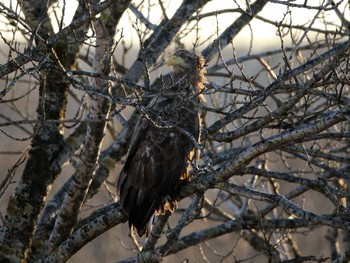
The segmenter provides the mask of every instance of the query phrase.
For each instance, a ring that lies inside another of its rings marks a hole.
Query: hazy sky
[[[275,22],[279,21],[285,16],[285,23],[289,23],[293,20],[293,24],[308,26],[311,22],[318,11],[301,8],[293,8],[288,11],[286,6],[280,4],[268,3],[259,15]],[[234,40],[235,45],[241,45],[251,40],[253,34],[255,43],[261,43],[262,49],[264,45],[272,45],[278,47],[280,46],[280,42],[276,32],[276,27],[268,24],[258,19],[254,19],[251,23],[251,28],[246,27]],[[237,13],[218,14],[217,18],[211,17],[203,19],[200,23],[200,41],[206,40],[211,35],[216,34],[218,24],[220,33],[240,15]],[[237,8],[237,2],[242,9],[246,10],[246,0],[212,0],[206,5],[201,14],[218,10],[231,8]],[[136,18],[130,10],[129,15],[125,15],[120,26],[123,30],[126,41],[133,37],[133,41],[137,39],[135,31],[132,27],[130,20],[135,24]],[[182,1],[171,0],[164,4],[168,17],[171,17]],[[162,12],[160,8],[156,6],[152,8],[150,20],[153,24],[158,24],[162,16]],[[340,24],[339,18],[335,15],[334,11],[322,12],[330,23]],[[73,1],[65,1],[70,3],[70,7],[65,9],[67,13],[71,12],[67,18],[71,17],[72,13],[75,9]],[[322,28],[324,21],[316,20],[312,26]],[[323,0],[313,0],[308,2],[309,5],[316,5]],[[305,0],[295,0],[292,4],[303,4]],[[347,1],[344,0],[339,10],[343,10]],[[152,0],[150,2],[158,3],[158,1]],[[133,1],[137,6],[138,1]],[[143,10],[146,15],[148,10]],[[190,36],[187,41],[191,41]],[[193,38],[196,36],[193,33]]]
[[[246,27],[234,40],[234,43],[238,45],[250,40],[252,34],[254,37],[254,41],[259,43],[280,46],[280,42],[276,33],[276,27],[263,22],[258,19],[254,19],[251,23],[251,28]],[[211,17],[203,19],[200,23],[200,40],[204,41],[217,32],[217,24],[220,33],[240,15],[237,13],[218,14],[217,18]],[[293,20],[293,24],[308,26],[317,12],[317,10],[313,10],[301,8],[292,8],[285,18],[285,24]],[[212,0],[206,5],[201,14],[218,10],[231,8],[237,8],[237,2],[242,9],[246,10],[246,0]],[[280,4],[268,3],[259,15],[273,21],[280,21],[287,12],[286,6]],[[129,10],[128,15],[124,15],[119,27],[123,32],[126,41],[137,40],[137,36],[131,24],[136,22],[136,17]],[[68,25],[73,15],[77,5],[77,1],[69,0],[59,0],[58,6],[62,6],[66,1],[65,16],[64,20]],[[161,9],[157,6],[158,0],[150,0],[149,2],[156,4],[152,7],[150,21],[155,24],[158,24],[162,15]],[[168,17],[171,17],[182,1],[170,0],[164,4]],[[329,22],[339,24],[340,22],[339,18],[335,15],[334,11],[323,12]],[[309,5],[316,4],[322,0],[316,0],[308,1]],[[11,0],[4,0],[3,2],[9,5],[11,1],[14,7],[16,2]],[[321,27],[323,22],[316,20],[314,26]],[[339,10],[343,10],[347,1],[344,0]],[[297,1],[292,4],[303,4],[305,0]],[[147,15],[147,10],[143,10],[144,14]],[[192,41],[189,35],[188,42]],[[133,1],[137,6],[138,1]],[[58,16],[63,15],[58,12]]]

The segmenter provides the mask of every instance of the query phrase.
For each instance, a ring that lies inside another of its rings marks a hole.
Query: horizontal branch
[[[286,229],[295,229],[305,227],[309,227],[313,225],[313,224],[306,220],[302,219],[288,219],[266,220],[258,220],[254,218],[246,218],[242,219],[229,220],[221,224],[193,232],[177,240],[176,241],[166,255],[175,254],[185,249],[199,244],[207,240],[213,239],[223,235],[242,230],[257,229],[269,230]],[[119,263],[133,263],[138,262],[139,257],[135,256],[118,262]],[[166,250],[167,244],[160,246],[156,248],[154,255],[162,251]],[[150,258],[153,255],[146,255]]]
[[[331,216],[327,216],[319,215],[301,208],[297,205],[289,200],[285,196],[275,194],[271,194],[250,189],[230,183],[224,182],[226,183],[218,183],[216,186],[217,188],[228,192],[232,194],[238,194],[245,197],[256,200],[268,202],[273,202],[277,204],[290,214],[295,216],[301,219],[307,220],[317,225],[325,225],[337,228],[346,230],[350,230],[350,222],[339,220]]]
[[[234,173],[234,171],[242,167],[243,167],[256,157],[266,152],[269,152],[274,150],[280,146],[303,138],[312,134],[318,133],[342,121],[346,120],[342,112],[339,111],[335,112],[331,112],[327,114],[322,118],[311,123],[305,124],[293,129],[287,130],[260,141],[249,147],[243,152],[237,156],[235,160],[229,161],[227,165],[219,169],[218,173],[221,174],[219,177],[215,177],[216,181],[220,180],[224,180]]]
[[[182,187],[178,197],[180,199],[193,194],[198,191],[207,189],[214,185],[218,182],[222,182],[227,180],[239,170],[248,164],[255,158],[265,153],[276,149],[291,142],[296,141],[316,133],[319,133],[328,128],[346,119],[341,111],[337,111],[335,112],[331,112],[325,115],[314,122],[302,125],[296,128],[287,130],[260,141],[248,147],[239,154],[232,160],[227,161],[226,164],[221,166],[215,171],[199,177],[186,184]]]
[[[176,242],[168,254],[174,254],[189,247],[194,246],[206,240],[214,239],[214,238],[230,233],[242,230],[255,229],[271,230],[284,229],[295,229],[305,227],[309,227],[315,224],[303,219],[283,219],[257,220],[253,218],[245,218],[243,219],[229,220],[221,224],[203,229],[203,230],[196,231],[181,238]]]
[[[297,184],[307,186],[311,189],[315,190],[322,193],[325,192],[330,193],[335,196],[341,195],[341,193],[335,189],[328,185],[326,179],[322,177],[319,177],[315,179],[305,178],[291,174],[291,173],[276,172],[257,168],[258,167],[249,166],[251,167],[246,167],[238,171],[241,175],[250,174],[252,174],[257,175],[261,177],[277,179],[283,181]]]

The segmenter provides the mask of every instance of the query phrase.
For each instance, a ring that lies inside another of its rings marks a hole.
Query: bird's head
[[[204,71],[205,62],[204,58],[200,55],[199,55],[194,52],[182,49],[181,50],[177,50],[173,55],[171,55],[167,62],[167,65],[173,67],[175,72],[179,73],[194,74],[198,74]]]
[[[197,92],[204,89],[204,83],[206,83],[205,72],[206,74],[205,65],[206,67],[205,59],[201,55],[191,51],[182,49],[177,51],[172,55],[171,55],[167,62],[167,66],[172,66],[174,70],[175,76],[179,77],[183,76],[187,76],[185,80],[191,83],[191,88]],[[202,94],[204,102],[205,100]]]

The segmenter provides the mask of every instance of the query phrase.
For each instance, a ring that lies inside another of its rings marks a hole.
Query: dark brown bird
[[[136,126],[131,145],[126,161],[118,179],[117,188],[121,205],[129,214],[129,225],[136,228],[139,236],[143,236],[148,230],[148,223],[156,210],[174,209],[174,202],[166,203],[166,199],[173,194],[180,180],[188,180],[189,166],[196,154],[195,141],[199,142],[201,117],[199,108],[195,105],[203,101],[204,97],[201,93],[205,79],[204,59],[195,53],[187,50],[177,50],[166,63],[175,70],[169,76],[163,79],[161,92],[154,98],[150,102],[144,111]]]

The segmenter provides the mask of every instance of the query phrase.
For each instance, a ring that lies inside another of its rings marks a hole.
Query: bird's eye
[[[191,58],[189,57],[185,57],[185,61],[187,62],[191,61]]]

